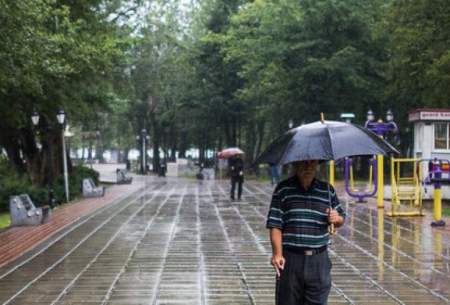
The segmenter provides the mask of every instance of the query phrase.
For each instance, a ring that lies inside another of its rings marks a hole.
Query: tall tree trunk
[[[237,122],[233,118],[231,126],[232,130],[232,137],[231,141],[230,146],[234,146],[233,147],[237,146]]]
[[[84,142],[82,142],[81,147],[82,147],[82,151],[81,160],[84,162],[86,158],[85,157],[85,149]]]
[[[171,162],[175,162],[176,160],[177,143],[178,137],[176,130],[176,126],[172,125],[170,129],[170,137],[168,142],[168,146],[170,146],[170,152],[169,159]]]
[[[255,161],[259,154],[260,154],[263,141],[265,132],[265,122],[263,121],[259,121],[256,125],[256,131],[255,129],[256,139],[254,145],[253,153],[253,157],[251,161],[251,162]]]
[[[119,163],[127,163],[128,159],[129,152],[129,148],[125,148],[123,153],[122,158],[119,159]]]
[[[233,140],[234,142],[235,137],[233,137],[233,129],[232,124],[228,118],[225,118],[224,121],[224,126],[225,138],[226,144],[228,147],[235,146]]]
[[[3,127],[0,127],[2,131],[0,135],[0,145],[6,152],[8,158],[11,162],[16,172],[21,175],[25,173],[27,169],[23,159],[21,158],[20,149],[20,142],[18,141],[19,137],[18,133]]]
[[[170,151],[170,160],[171,162],[175,162],[176,160],[176,146],[173,146]]]
[[[155,114],[151,113],[149,117],[150,125],[151,125],[152,135],[151,139],[153,143],[153,172],[157,173],[158,171],[159,173],[160,163],[159,149],[160,147],[160,129],[157,122],[156,123]]]
[[[39,133],[29,128],[24,128],[17,130],[4,128],[0,136],[0,144],[5,150],[9,159],[16,169],[17,173],[22,174],[28,173],[33,185],[38,186],[43,186],[53,181],[53,179],[62,174],[63,170],[62,139],[62,131],[58,128],[49,129],[44,118],[42,118],[40,124],[42,128]],[[69,155],[67,159],[68,163],[68,170],[71,171],[72,167]],[[67,150],[66,154],[70,154]]]
[[[118,133],[118,137],[117,154],[117,158],[116,162],[118,163],[122,163],[125,162],[126,164],[127,157],[124,157],[121,152],[121,138],[120,133]]]
[[[92,161],[93,157],[92,158],[93,145],[92,140],[89,140],[88,147],[88,155],[87,157],[89,161]]]
[[[102,138],[97,138],[97,142],[95,147],[95,151],[96,159],[100,160],[99,161],[99,163],[104,163],[103,152],[104,154],[103,143],[101,139]]]
[[[183,130],[180,134],[180,138],[178,148],[178,157],[180,158],[184,158],[186,157],[187,143],[187,132]]]

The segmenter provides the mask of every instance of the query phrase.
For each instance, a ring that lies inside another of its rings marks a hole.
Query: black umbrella
[[[394,154],[400,153],[394,147],[371,131],[365,128],[355,125],[347,123],[335,121],[320,121],[304,125],[290,130],[270,144],[266,150],[256,159],[255,163],[267,163],[284,165],[295,161],[310,160],[337,160],[345,157],[361,155]]]
[[[394,147],[371,131],[365,128],[351,124],[342,122],[321,120],[321,121],[304,125],[290,130],[270,144],[268,148],[256,159],[255,164],[260,163],[278,164],[282,165],[297,161],[308,160],[337,160],[346,157],[363,155],[392,154],[396,154],[400,153]],[[330,225],[330,233],[335,234],[334,225]]]

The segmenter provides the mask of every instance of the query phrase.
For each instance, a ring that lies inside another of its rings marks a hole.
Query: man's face
[[[319,161],[317,160],[308,160],[304,161],[301,161],[295,162],[297,176],[301,179],[304,180],[311,180],[314,178]]]

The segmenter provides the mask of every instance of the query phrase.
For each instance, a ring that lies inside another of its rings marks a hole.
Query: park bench
[[[17,196],[11,196],[9,204],[10,210],[11,224],[12,226],[33,225],[38,225],[44,223],[49,217],[51,211],[49,207],[37,208],[35,206],[28,194],[22,194]]]
[[[127,171],[124,169],[117,169],[116,172],[117,180],[117,184],[131,184],[132,182],[132,177],[127,176]]]
[[[105,190],[106,189],[102,186],[98,187],[96,186],[91,178],[84,178],[82,184],[82,191],[83,195],[85,198],[92,197],[100,197],[104,196]]]

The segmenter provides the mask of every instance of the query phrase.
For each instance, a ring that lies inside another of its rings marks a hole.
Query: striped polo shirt
[[[327,183],[314,179],[308,189],[304,189],[299,182],[297,176],[293,176],[279,183],[276,188],[273,194],[266,224],[266,228],[278,228],[282,230],[282,238],[283,248],[297,248],[301,247],[312,248],[318,248],[329,244],[328,219],[328,215],[326,211],[330,206],[338,211],[341,216],[345,218],[345,213],[338,199],[335,191],[333,187]]]

